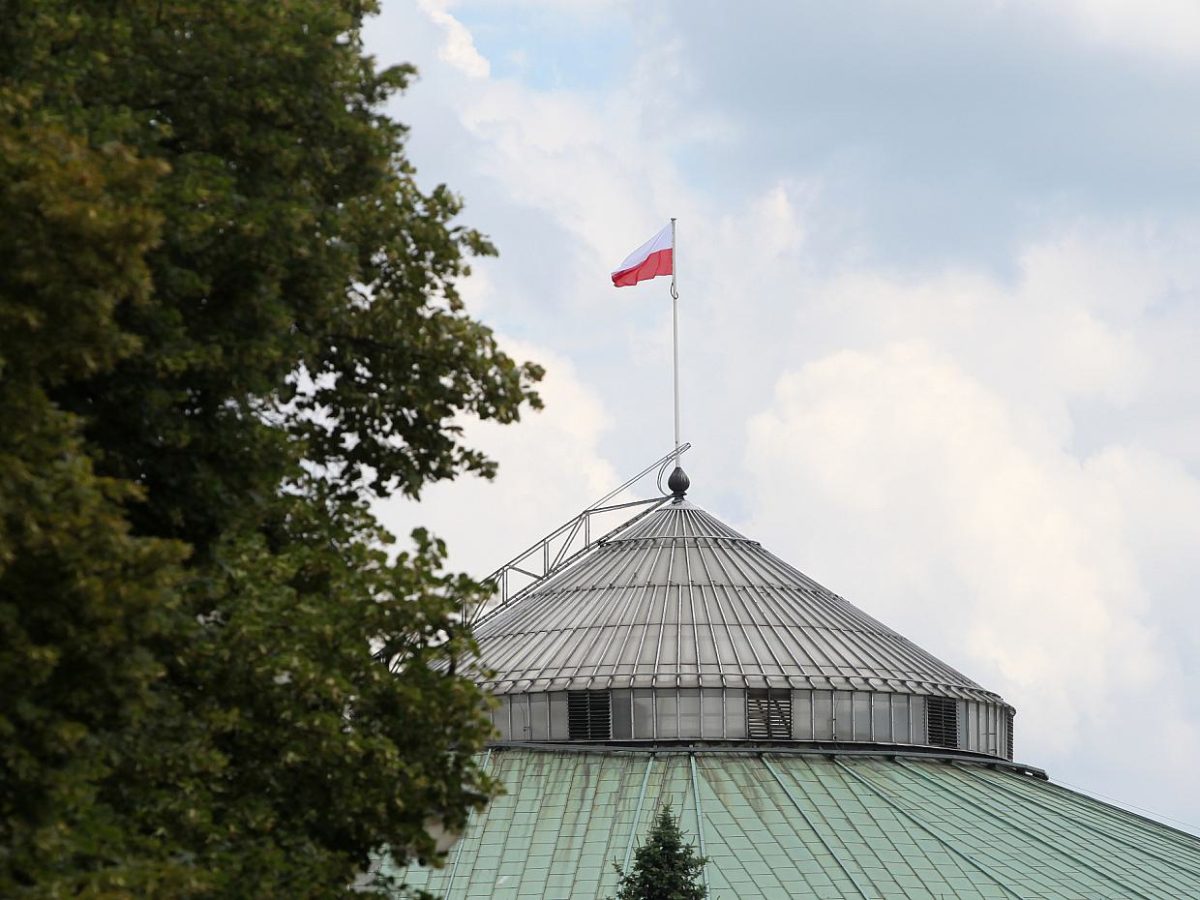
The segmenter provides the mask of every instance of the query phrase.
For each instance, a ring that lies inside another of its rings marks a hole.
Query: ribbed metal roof
[[[483,682],[495,693],[635,687],[789,687],[798,689],[895,691],[998,702],[1002,700],[693,504],[680,499],[658,509],[512,604],[482,619],[475,629],[483,668],[495,673]]]
[[[710,860],[704,873],[712,898],[923,898],[1200,898],[1200,840],[1011,768],[925,759],[774,753],[551,752],[506,748],[492,751],[486,764],[506,788],[469,827],[440,870],[415,867],[396,873],[411,886],[448,898],[600,898],[616,892],[614,863],[627,863],[662,803],[670,803],[687,838]]]

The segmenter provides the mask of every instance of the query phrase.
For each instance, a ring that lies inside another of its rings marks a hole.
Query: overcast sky
[[[427,188],[444,181],[467,199],[463,221],[488,233],[502,251],[463,286],[472,311],[498,331],[511,353],[546,364],[545,411],[510,429],[468,424],[469,434],[502,463],[497,482],[463,481],[429,490],[422,504],[388,503],[381,512],[397,532],[425,523],[449,542],[454,564],[482,575],[671,447],[670,302],[665,278],[617,291],[607,275],[626,254],[677,215],[684,434],[693,500],[1017,706],[1016,755],[1056,779],[1200,831],[1200,186],[1200,5],[1191,0],[1022,0],[753,3],[386,0],[366,39],[381,62],[415,62],[422,77],[391,111],[412,128],[410,153]]]

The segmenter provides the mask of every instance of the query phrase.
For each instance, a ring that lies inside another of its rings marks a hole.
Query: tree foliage
[[[660,809],[646,841],[637,848],[633,867],[627,872],[618,864],[614,864],[620,878],[616,900],[704,900],[708,891],[701,881],[702,870],[707,860],[696,853],[690,844],[685,844],[676,818],[667,804]]]
[[[458,827],[493,787],[472,760],[488,736],[478,689],[447,666],[473,647],[454,610],[481,597],[480,585],[443,571],[444,546],[419,531],[411,548],[390,559],[368,501],[467,472],[491,475],[494,463],[463,443],[454,421],[467,414],[509,423],[532,404],[540,369],[506,357],[487,328],[466,314],[455,288],[470,255],[494,252],[482,235],[454,223],[461,204],[444,186],[422,192],[404,155],[404,128],[382,114],[382,104],[412,78],[408,67],[379,70],[362,49],[358,30],[372,3],[342,0],[246,3],[241,0],[10,0],[0,5],[0,697],[0,896],[322,897],[340,895],[380,845],[399,859],[431,855],[430,819]],[[396,662],[397,677],[373,659],[379,649]]]

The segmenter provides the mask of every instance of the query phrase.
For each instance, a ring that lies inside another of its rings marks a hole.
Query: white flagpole
[[[671,284],[673,327],[674,423],[675,467],[679,467],[680,429],[679,356],[678,333],[678,293],[676,284],[678,260],[676,241],[676,218],[671,216],[672,242],[672,279]]]

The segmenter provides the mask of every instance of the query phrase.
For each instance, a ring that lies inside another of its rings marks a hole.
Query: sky
[[[388,111],[411,128],[408,151],[424,187],[445,183],[466,199],[461,221],[490,235],[501,256],[478,262],[462,289],[471,312],[494,328],[511,355],[545,364],[544,410],[511,427],[464,421],[467,437],[501,463],[495,482],[466,479],[429,488],[419,504],[392,499],[378,511],[397,533],[425,524],[448,542],[453,566],[482,576],[671,448],[671,302],[666,279],[614,290],[608,274],[629,252],[677,216],[682,410],[692,500],[1016,706],[1016,755],[1059,781],[1200,833],[1200,224],[1200,6],[1192,0],[866,0],[856,4],[496,0],[386,0],[364,37],[381,64],[414,62],[421,77]]]

